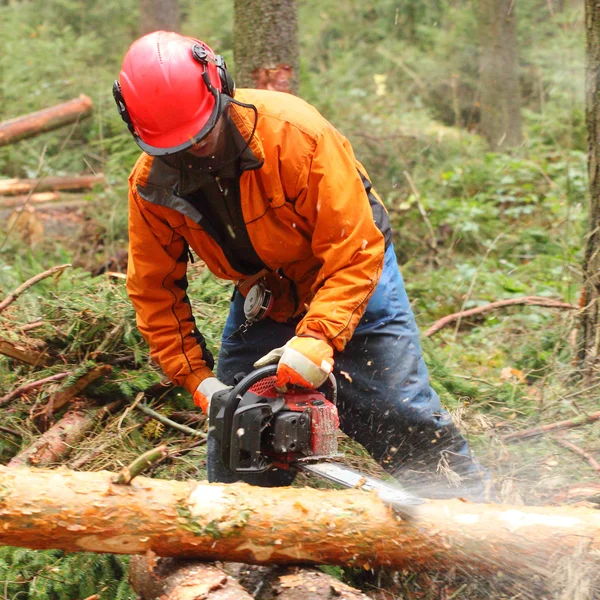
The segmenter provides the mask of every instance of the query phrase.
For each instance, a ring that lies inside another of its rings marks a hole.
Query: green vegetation
[[[577,4],[549,14],[550,0],[523,0],[518,9],[525,143],[511,154],[490,154],[478,133],[478,53],[476,24],[470,3],[445,0],[347,2],[304,0],[299,3],[302,51],[301,94],[349,137],[388,208],[394,224],[396,250],[417,319],[423,330],[444,315],[499,300],[535,294],[578,304],[583,234],[587,208],[583,87],[583,12]],[[93,399],[131,399],[163,377],[150,361],[122,282],[89,273],[126,248],[126,177],[139,153],[115,110],[110,90],[125,50],[137,35],[138,1],[34,0],[0,5],[0,20],[5,24],[1,57],[0,119],[8,119],[87,93],[94,101],[94,116],[88,121],[0,149],[0,176],[17,178],[104,171],[110,186],[90,194],[81,231],[59,239],[48,236],[36,248],[25,247],[15,231],[0,231],[0,299],[26,279],[57,263],[74,262],[74,268],[36,285],[0,317],[4,338],[18,340],[18,326],[43,316],[44,325],[29,335],[47,342],[53,355],[61,359],[46,369],[35,369],[0,357],[0,396],[22,383],[96,362],[98,348],[123,362],[114,366],[113,377],[97,380],[86,392]],[[574,338],[577,321],[573,312],[535,307],[515,307],[454,323],[423,343],[433,384],[469,436],[482,461],[493,468],[499,493],[506,502],[549,502],[566,484],[590,480],[594,473],[585,461],[544,438],[511,448],[488,433],[499,420],[519,428],[572,417],[597,408],[597,396],[580,388],[574,372]],[[0,548],[0,598],[50,600],[81,598],[97,593],[105,600],[134,598],[126,582],[126,558]],[[150,426],[146,417],[134,411],[108,420],[70,458],[76,460],[103,443],[103,450],[80,468],[117,470],[158,442],[167,442],[174,455],[151,470],[153,477],[204,478],[204,447],[190,448],[184,434]],[[215,353],[232,289],[195,265],[190,280],[190,293],[199,326]],[[232,62],[232,4],[184,1],[183,32],[206,40]],[[37,435],[27,418],[33,405],[43,403],[48,392],[42,389],[15,403],[3,414],[2,425],[14,432],[0,435],[0,462],[5,463]],[[188,394],[177,388],[153,403],[156,410],[194,409]],[[577,429],[574,439],[591,452],[599,450],[598,425]],[[370,468],[363,449],[344,443],[350,460]],[[410,595],[412,575],[405,580],[405,598],[430,596]],[[478,598],[470,583],[459,597]],[[328,566],[327,571],[341,576],[343,570]]]

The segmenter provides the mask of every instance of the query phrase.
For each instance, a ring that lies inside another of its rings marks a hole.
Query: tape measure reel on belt
[[[259,321],[266,317],[271,309],[274,301],[273,294],[267,287],[264,281],[258,281],[249,291],[246,296],[244,303],[244,312],[247,322],[252,323]]]

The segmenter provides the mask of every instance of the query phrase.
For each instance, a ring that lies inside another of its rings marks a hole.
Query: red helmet
[[[173,32],[157,31],[144,36],[133,43],[124,58],[120,76],[113,89],[119,111],[140,147],[149,154],[158,156],[172,154],[188,148],[210,132],[222,111],[221,91],[230,92],[223,89],[222,77],[227,75],[224,61],[202,42]]]

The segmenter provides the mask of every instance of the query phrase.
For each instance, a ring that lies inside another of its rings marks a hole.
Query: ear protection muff
[[[216,91],[210,82],[206,69],[206,65],[209,63],[216,65],[221,85],[221,93],[233,98],[235,93],[235,83],[227,68],[225,60],[221,55],[215,55],[214,59],[209,55],[205,47],[197,43],[192,46],[192,57],[205,66],[202,77],[210,91],[215,93]]]
[[[113,84],[113,96],[118,109],[119,114],[127,126],[129,130],[132,135],[136,136],[135,130],[130,116],[127,109],[124,99],[119,81],[115,80]]]

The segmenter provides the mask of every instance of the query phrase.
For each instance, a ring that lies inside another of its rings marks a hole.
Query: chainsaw
[[[256,370],[247,375],[239,375],[233,388],[213,396],[209,411],[210,433],[220,442],[223,465],[231,471],[239,474],[260,473],[275,468],[302,471],[345,487],[372,490],[387,504],[404,516],[413,516],[415,507],[423,503],[422,499],[405,491],[398,485],[388,483],[330,460],[341,456],[338,452],[337,433],[339,425],[337,406],[337,387],[334,376],[330,375],[326,392],[293,387],[282,393],[275,388],[277,365],[271,365]]]

